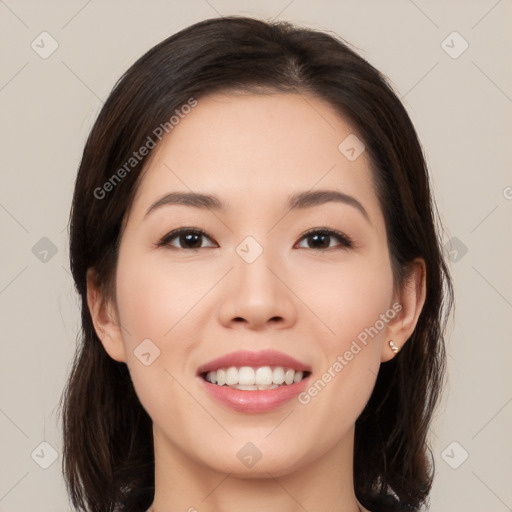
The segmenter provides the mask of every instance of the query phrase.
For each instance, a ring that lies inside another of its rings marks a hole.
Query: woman
[[[73,505],[80,510],[124,512],[302,510],[378,511],[416,510],[427,501],[434,474],[427,447],[428,428],[440,392],[445,362],[443,334],[453,295],[450,277],[443,258],[428,174],[421,147],[409,117],[383,76],[337,37],[283,23],[269,23],[245,17],[229,17],[196,23],[152,48],[125,73],[108,98],[88,138],[76,182],[70,221],[70,265],[82,304],[82,333],[63,401],[64,473]]]

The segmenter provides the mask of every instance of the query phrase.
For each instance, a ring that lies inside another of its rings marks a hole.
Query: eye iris
[[[329,247],[329,235],[321,234],[320,233],[316,234],[310,235],[310,241],[313,241],[313,244],[309,244],[311,245],[315,248],[325,248]]]
[[[197,233],[189,233],[185,234],[181,234],[180,237],[180,244],[181,244],[186,247],[190,247],[194,248],[198,241],[199,243],[199,248],[201,245],[201,235]]]

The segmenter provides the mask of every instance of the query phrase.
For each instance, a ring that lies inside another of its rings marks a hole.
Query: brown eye
[[[212,239],[204,232],[200,230],[187,228],[181,228],[171,232],[166,235],[156,244],[158,247],[167,246],[174,249],[195,250],[208,247],[216,247],[215,243],[211,243]],[[302,245],[298,247],[319,250],[325,250],[339,248],[351,248],[353,244],[349,237],[338,231],[327,229],[318,229],[310,231],[301,237],[301,242],[306,241],[306,246]],[[202,244],[209,241],[206,246]]]
[[[306,248],[321,250],[325,250],[337,247],[345,248],[349,248],[353,246],[352,241],[347,236],[340,232],[328,229],[317,230],[319,229],[310,231],[300,239],[306,241]]]
[[[203,232],[204,231],[186,228],[180,228],[182,229],[175,230],[164,236],[157,244],[158,247],[167,246],[178,249],[184,249],[195,250],[206,247],[215,247],[215,244],[203,245],[204,240],[212,240]]]

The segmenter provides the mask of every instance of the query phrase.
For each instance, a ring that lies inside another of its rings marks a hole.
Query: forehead
[[[264,203],[284,202],[291,193],[318,188],[329,188],[357,196],[359,200],[368,204],[368,209],[378,208],[366,151],[351,162],[338,147],[348,138],[355,135],[352,126],[337,113],[331,105],[315,97],[295,93],[259,94],[243,94],[223,93],[208,96],[197,100],[197,105],[176,124],[155,150],[146,164],[133,206],[134,214],[142,216],[147,208],[159,195],[176,190],[216,194],[229,206],[236,208],[262,208]]]

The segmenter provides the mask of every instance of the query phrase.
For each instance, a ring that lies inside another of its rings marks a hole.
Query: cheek
[[[186,317],[185,323],[189,323],[189,319],[194,317],[194,307],[211,285],[208,279],[198,279],[197,273],[188,275],[187,269],[171,269],[155,262],[141,263],[142,259],[138,262],[127,258],[123,261],[119,260],[117,279],[118,306],[121,318],[127,329],[137,339],[131,339],[132,343],[140,342],[139,337],[154,339],[160,341],[172,339],[180,329],[182,321]]]
[[[330,327],[320,339],[323,354],[321,370],[302,396],[300,402],[309,411],[308,415],[320,418],[329,418],[330,428],[325,427],[326,447],[349,428],[363,410],[373,390],[380,365],[382,340],[386,333],[386,323],[380,319],[390,311],[393,285],[393,275],[385,252],[379,252],[364,258],[354,258],[337,267],[317,266],[314,273],[309,273],[301,285],[302,293],[309,289],[308,306],[317,313],[324,325]],[[392,316],[388,314],[387,319],[391,320]]]
[[[392,296],[393,284],[393,278],[389,261],[385,256],[376,257],[352,258],[343,263],[328,265],[311,262],[311,268],[301,270],[302,278],[298,284],[300,288],[297,293],[311,311],[317,315],[319,322],[326,334],[325,339],[336,348],[341,349],[348,343],[374,324],[389,309]]]
[[[196,320],[201,308],[195,307],[211,286],[213,277],[200,279],[186,271],[165,267],[157,261],[143,262],[143,255],[137,255],[137,251],[125,248],[124,257],[119,259],[117,271],[117,301],[123,336],[127,357],[127,364],[138,398],[152,418],[158,418],[162,411],[173,411],[175,419],[193,406],[189,395],[184,392],[178,381],[183,382],[182,374],[188,372],[190,368],[184,369],[184,363],[190,359],[189,355],[200,335],[201,322]],[[144,340],[151,363],[145,366],[138,357],[142,352],[139,348]]]

